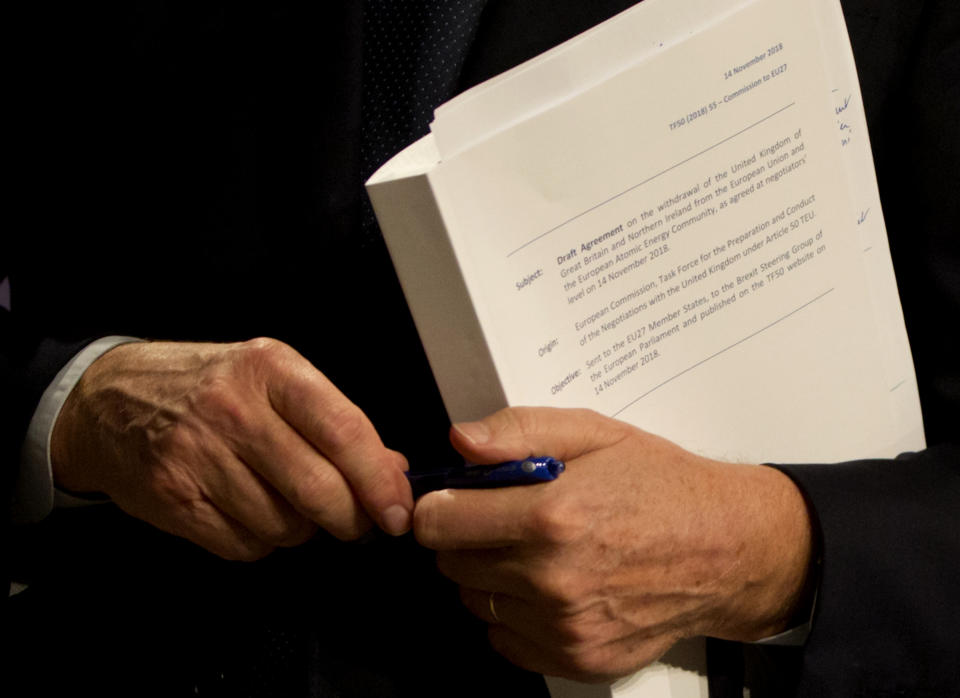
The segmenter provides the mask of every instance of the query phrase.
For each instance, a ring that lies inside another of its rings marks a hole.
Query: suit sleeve
[[[960,654],[956,637],[960,622],[960,435],[960,343],[954,330],[960,317],[960,176],[960,38],[957,3],[940,0],[912,3],[843,0],[843,7],[858,69],[887,229],[920,392],[928,449],[891,460],[869,460],[827,465],[778,465],[804,492],[819,532],[821,551],[820,584],[811,633],[803,649],[746,647],[748,684],[753,670],[757,684],[775,688],[753,694],[816,696],[895,695],[928,696],[955,695],[960,681]]]
[[[87,339],[76,340],[42,337],[18,318],[15,311],[0,307],[0,492],[3,498],[3,513],[0,556],[4,570],[0,581],[5,587],[9,584],[8,553],[11,531],[11,507],[14,488],[19,474],[20,450],[31,418],[44,391],[63,366],[91,340]]]
[[[821,548],[820,586],[812,630],[803,652],[800,695],[950,695],[960,678],[960,658],[955,637],[960,624],[960,469],[960,446],[944,445],[889,461],[869,460],[841,464],[777,466],[796,482],[809,500],[820,532]]]

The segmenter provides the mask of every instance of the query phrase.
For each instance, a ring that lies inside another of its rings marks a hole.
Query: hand
[[[414,514],[414,531],[421,544],[438,551],[439,570],[461,586],[461,598],[470,611],[490,624],[489,637],[494,647],[511,661],[533,671],[585,681],[606,681],[628,674],[660,657],[677,639],[702,635],[747,641],[784,630],[803,589],[810,560],[811,530],[804,500],[790,479],[770,467],[722,463],[692,454],[663,439],[589,411],[517,407],[501,411],[480,422],[456,425],[450,435],[455,447],[472,462],[487,463],[547,454],[567,461],[566,473],[552,483],[492,490],[446,490],[428,494],[418,501]]]
[[[105,492],[121,509],[166,531],[189,539],[219,555],[231,559],[257,559],[279,546],[296,545],[312,537],[318,525],[340,539],[356,539],[376,522],[389,533],[399,535],[409,528],[413,497],[403,472],[408,467],[403,455],[385,448],[367,416],[295,350],[277,340],[259,339],[237,344],[139,343],[117,346],[92,363],[69,396],[54,428],[51,450],[55,482],[68,490]]]

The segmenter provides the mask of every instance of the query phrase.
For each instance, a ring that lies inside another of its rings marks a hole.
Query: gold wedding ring
[[[491,614],[496,624],[501,622],[496,610],[494,597],[496,592],[491,592],[489,598],[488,603]]]

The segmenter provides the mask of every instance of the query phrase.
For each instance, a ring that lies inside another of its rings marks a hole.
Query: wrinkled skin
[[[555,482],[493,490],[443,490],[420,498],[414,514],[414,531],[420,543],[438,551],[439,570],[460,585],[463,602],[477,616],[489,623],[490,643],[508,659],[530,670],[585,681],[608,681],[630,673],[660,657],[677,639],[702,635],[749,641],[784,630],[804,590],[811,556],[810,520],[803,497],[788,478],[770,467],[724,463],[695,455],[662,438],[589,411],[539,408],[505,409],[480,422],[454,425],[452,443],[470,460],[483,464],[546,454],[566,460],[567,470]],[[493,591],[496,618],[490,610]]]
[[[413,500],[404,473],[408,465],[402,455],[385,447],[366,415],[294,349],[276,340],[258,339],[236,344],[204,344],[156,342],[124,344],[109,351],[91,364],[68,398],[56,424],[51,444],[54,479],[59,486],[75,492],[104,492],[124,511],[229,559],[253,560],[280,546],[294,546],[310,538],[319,526],[341,539],[356,539],[376,524],[395,536],[409,529]]]

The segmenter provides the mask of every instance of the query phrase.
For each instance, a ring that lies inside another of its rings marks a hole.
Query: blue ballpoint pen
[[[492,465],[467,465],[439,469],[430,471],[408,472],[407,476],[416,497],[431,491],[448,488],[490,488],[535,483],[555,480],[565,468],[565,463],[551,457],[532,457],[526,459],[506,462]]]

